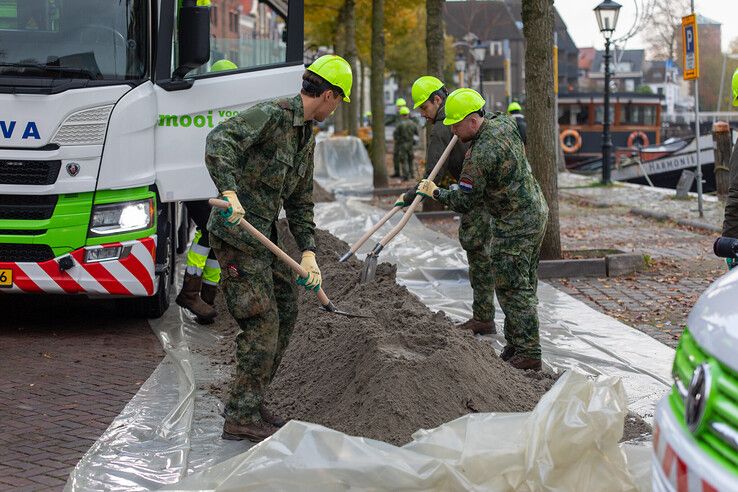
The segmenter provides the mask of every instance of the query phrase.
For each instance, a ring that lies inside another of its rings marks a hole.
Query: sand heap
[[[322,424],[349,434],[374,438],[397,444],[406,443],[417,429],[434,427],[470,412],[518,412],[531,410],[553,383],[553,378],[513,369],[497,357],[489,342],[457,329],[443,313],[433,313],[414,295],[395,282],[395,268],[386,263],[378,265],[376,280],[363,286],[358,283],[362,263],[356,259],[342,265],[336,260],[348,250],[348,245],[324,231],[317,231],[318,262],[322,270],[326,292],[341,310],[374,315],[374,319],[353,319],[319,311],[315,294],[301,293],[299,319],[278,373],[270,386],[267,401],[269,408],[283,416]],[[293,240],[289,237],[285,242],[291,255],[298,256]],[[282,227],[280,231],[286,238],[290,234]]]

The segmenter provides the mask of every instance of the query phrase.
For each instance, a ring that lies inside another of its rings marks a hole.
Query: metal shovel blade
[[[331,301],[328,305],[322,306],[323,310],[331,313],[345,316],[351,318],[360,318],[369,319],[374,318],[373,316],[350,313],[337,309],[335,305]]]
[[[362,284],[370,282],[375,279],[376,270],[378,261],[378,255],[372,252],[368,254],[365,260],[364,265],[360,277],[360,283]]]

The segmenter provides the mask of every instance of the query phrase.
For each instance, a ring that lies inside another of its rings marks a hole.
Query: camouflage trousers
[[[515,348],[516,353],[527,357],[540,359],[541,355],[537,309],[538,300],[537,295],[538,278],[537,274],[541,245],[545,228],[545,221],[539,233],[511,238],[494,238],[491,247],[491,263],[497,297],[505,316],[504,327],[504,334],[507,345]]]
[[[211,245],[222,268],[223,275],[220,285],[229,311],[241,329],[236,339],[236,366],[230,389],[229,399],[225,406],[225,417],[242,424],[260,421],[259,409],[266,388],[276,372],[289,341],[297,316],[297,290],[292,273],[287,266],[270,254],[271,261],[262,259],[265,255],[255,255],[233,247],[216,236],[211,235]],[[271,240],[277,239],[274,229]]]
[[[403,177],[414,179],[416,176],[414,164],[414,155],[412,147],[408,147],[404,145],[401,145],[396,147],[395,160],[395,170]]]
[[[466,251],[469,267],[469,277],[473,292],[473,318],[480,321],[489,321],[494,319],[495,309],[494,301],[495,283],[492,266],[491,250],[492,238],[492,218],[488,211],[481,209],[474,209],[462,216],[459,231],[459,237],[462,248]]]

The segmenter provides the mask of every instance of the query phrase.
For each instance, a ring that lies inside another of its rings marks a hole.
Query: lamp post
[[[465,83],[466,61],[462,54],[457,54],[455,62],[455,68],[458,74],[459,80],[459,87],[462,87],[466,85]]]
[[[475,44],[472,48],[472,53],[477,65],[477,69],[479,77],[479,91],[480,95],[484,98],[483,80],[482,73],[482,63],[484,60],[486,53],[486,49],[478,39]]]
[[[602,141],[602,183],[607,184],[611,183],[610,172],[612,157],[612,142],[610,132],[610,123],[609,119],[610,109],[609,105],[610,87],[610,46],[613,33],[616,27],[621,5],[611,0],[605,0],[594,9],[599,27],[599,28],[605,39],[605,53],[604,57],[605,69],[604,80],[605,84],[604,91],[604,111]]]

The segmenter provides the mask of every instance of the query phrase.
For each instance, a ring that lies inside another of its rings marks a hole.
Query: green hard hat
[[[403,98],[397,98],[396,101],[395,105],[399,107],[406,106],[407,104],[405,99]]]
[[[234,70],[238,69],[237,65],[231,61],[226,59],[222,59],[213,63],[210,69],[211,72],[217,72],[221,71]]]
[[[350,96],[353,80],[352,72],[350,64],[340,56],[334,55],[323,55],[314,61],[307,69],[308,70],[318,75],[334,86],[339,87],[344,93],[343,101],[350,102]]]
[[[410,113],[410,109],[406,106],[402,106],[401,108],[400,106],[399,113],[401,115],[409,115]]]
[[[365,116],[370,117],[372,116],[372,112],[370,111],[366,111],[365,114]]]
[[[454,125],[462,120],[467,116],[483,108],[486,102],[477,91],[469,88],[460,88],[452,92],[448,97],[445,104],[446,117],[443,122],[446,126]]]
[[[507,111],[508,113],[512,113],[514,111],[522,111],[522,108],[518,102],[514,101],[509,104]]]
[[[734,106],[738,106],[738,69],[736,69],[733,75],[732,80],[733,107]]]
[[[414,110],[420,106],[436,91],[440,89],[445,85],[438,78],[431,76],[422,76],[416,80],[413,84],[411,93],[414,104]]]

